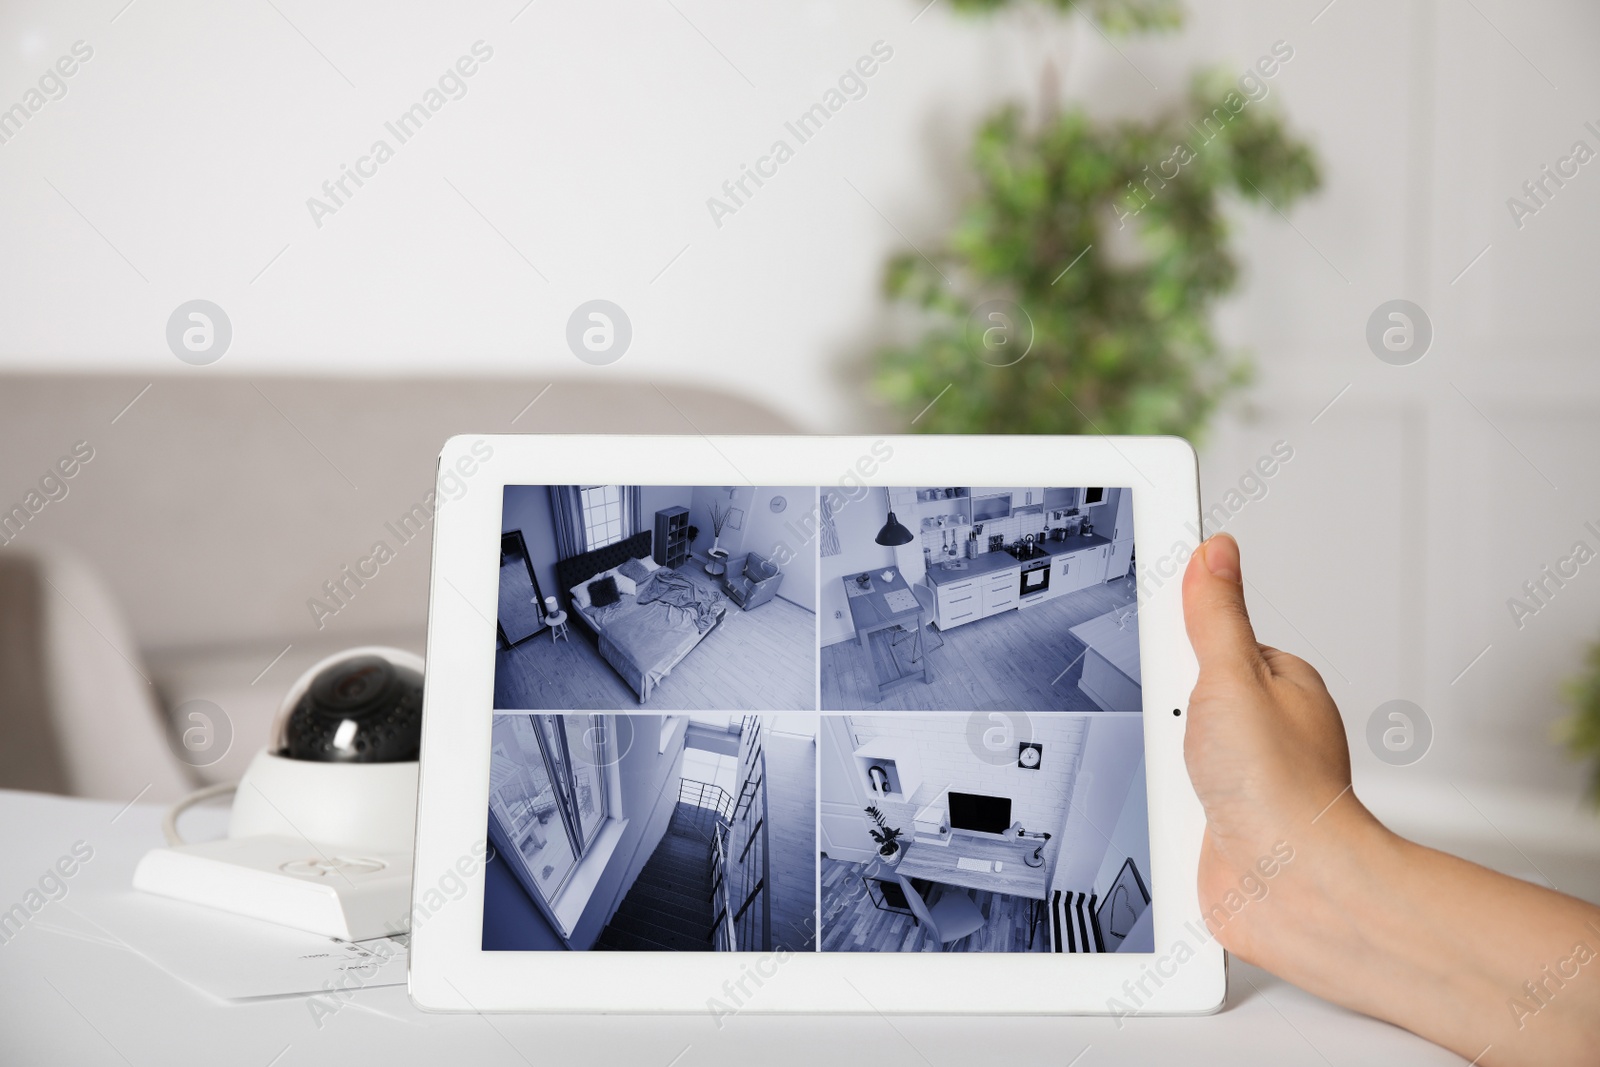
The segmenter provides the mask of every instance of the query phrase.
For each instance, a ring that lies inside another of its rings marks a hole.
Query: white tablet
[[[1204,818],[1182,763],[1185,707],[1197,670],[1181,624],[1180,574],[1200,535],[1196,458],[1187,443],[1172,438],[463,436],[448,441],[439,462],[410,962],[410,993],[426,1010],[583,1012],[1204,1013],[1224,1000],[1224,953],[1206,931],[1195,883]]]

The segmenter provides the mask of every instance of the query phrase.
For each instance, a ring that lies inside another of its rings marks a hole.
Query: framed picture
[[[741,530],[744,516],[743,510],[735,507],[729,507],[727,517],[727,523],[728,527],[734,530]]]

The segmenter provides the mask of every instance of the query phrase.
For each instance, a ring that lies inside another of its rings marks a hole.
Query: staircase
[[[679,800],[668,829],[594,946],[595,950],[650,951],[707,951],[712,947],[710,933],[713,924],[712,875],[708,856],[716,821],[716,811]]]

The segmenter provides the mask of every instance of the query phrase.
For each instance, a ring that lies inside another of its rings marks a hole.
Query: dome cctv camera
[[[291,686],[278,710],[269,745],[257,753],[237,787],[226,840],[186,844],[176,839],[175,814],[210,789],[181,802],[168,819],[170,847],[146,854],[135,873],[134,887],[350,941],[405,931],[409,926],[409,892],[414,842],[423,695],[423,660],[414,654],[387,647],[357,647],[315,663]]]
[[[355,649],[318,664],[291,690],[304,689],[296,700],[286,702],[274,750],[290,759],[336,763],[385,763],[417,760],[420,745],[422,698],[422,671],[366,649]]]

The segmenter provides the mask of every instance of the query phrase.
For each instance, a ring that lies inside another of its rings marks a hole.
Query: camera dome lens
[[[327,670],[313,682],[311,693],[319,711],[351,715],[365,714],[382,705],[383,697],[394,681],[395,669],[387,661],[375,656],[361,656]]]
[[[324,762],[398,762],[419,758],[422,694],[422,674],[376,655],[357,655],[331,665],[318,674],[290,713],[286,729],[285,752],[290,758]]]

